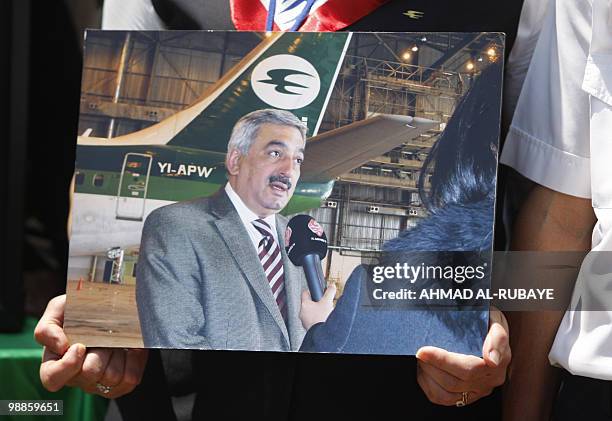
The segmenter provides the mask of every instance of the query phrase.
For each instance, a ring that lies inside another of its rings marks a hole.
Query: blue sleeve
[[[358,310],[361,291],[361,286],[367,274],[366,266],[361,265],[356,268],[347,281],[342,295],[326,322],[316,324],[308,330],[301,346],[300,351],[305,352],[342,352],[350,337],[356,315]]]

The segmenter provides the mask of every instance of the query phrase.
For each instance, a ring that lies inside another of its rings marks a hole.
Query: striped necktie
[[[260,232],[263,237],[260,241],[258,247],[258,255],[269,283],[272,292],[285,322],[287,321],[287,311],[283,264],[281,250],[272,233],[272,229],[268,223],[261,219],[258,219],[252,222],[253,226]]]

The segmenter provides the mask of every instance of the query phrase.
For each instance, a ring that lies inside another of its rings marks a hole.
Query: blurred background
[[[80,81],[82,32],[86,28],[100,28],[102,0],[56,0],[41,2],[26,0],[5,0],[0,3],[0,41],[4,58],[0,62],[0,165],[0,236],[4,250],[0,258],[0,331],[18,331],[23,323],[23,314],[40,315],[49,299],[64,290],[68,245],[66,231],[66,220],[68,212],[68,188],[74,165],[75,140],[77,127]]]
[[[87,27],[100,28],[102,0],[56,0],[41,2],[26,0],[8,0],[0,3],[2,53],[5,58],[0,61],[0,107],[1,146],[0,159],[2,175],[0,182],[0,237],[4,244],[0,265],[3,270],[0,279],[0,331],[20,330],[23,313],[40,315],[49,298],[64,290],[68,245],[66,231],[66,220],[68,212],[68,188],[74,165],[75,138],[77,129],[80,79],[82,32]]]
[[[2,58],[0,62],[0,243],[0,269],[0,399],[55,399],[64,402],[64,419],[84,420],[104,418],[108,402],[68,387],[57,393],[45,392],[37,377],[43,349],[33,340],[33,330],[49,299],[64,291],[68,249],[66,226],[69,204],[69,184],[73,172],[79,100],[82,35],[84,28],[100,28],[102,0],[52,0],[48,1],[4,0],[0,2],[0,42]],[[45,418],[20,416],[21,420]]]

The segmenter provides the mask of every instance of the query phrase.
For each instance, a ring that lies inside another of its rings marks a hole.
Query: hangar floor
[[[138,318],[135,296],[135,285],[123,285],[73,280],[69,280],[67,284],[67,295],[69,302],[65,316],[64,326],[71,343],[82,343],[89,347],[123,347],[142,348],[143,344]]]

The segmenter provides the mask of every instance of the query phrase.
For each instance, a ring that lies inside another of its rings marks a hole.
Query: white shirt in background
[[[591,251],[582,264],[570,305],[559,328],[549,356],[551,363],[563,367],[573,374],[612,381],[612,257],[612,158],[612,0],[551,0],[521,93],[500,162],[512,167],[533,181],[556,191],[583,198],[591,198],[598,221],[593,232]]]

